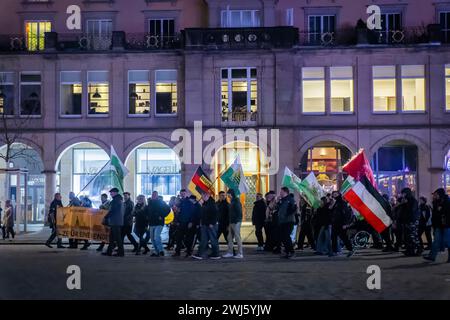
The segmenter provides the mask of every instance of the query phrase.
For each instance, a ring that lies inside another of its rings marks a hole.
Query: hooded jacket
[[[252,223],[253,225],[257,225],[259,226],[264,225],[266,217],[266,207],[267,207],[264,199],[260,199],[260,200],[254,202],[254,205],[252,213]]]
[[[106,220],[108,225],[111,226],[123,226],[124,218],[124,207],[122,195],[118,194],[114,196],[110,204],[110,208],[108,212],[105,216],[105,220]]]
[[[293,197],[289,195],[285,197],[280,199],[277,205],[278,217],[278,224],[292,223],[293,225],[295,222],[295,215],[297,208],[295,201]]]
[[[229,209],[229,218],[230,224],[234,224],[242,222],[242,206],[240,200],[236,197],[234,197],[230,204]]]

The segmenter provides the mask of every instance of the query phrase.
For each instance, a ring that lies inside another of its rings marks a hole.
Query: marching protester
[[[291,239],[291,235],[295,221],[295,213],[297,209],[294,198],[290,194],[288,187],[282,187],[280,191],[280,199],[277,204],[278,218],[278,222],[280,235],[280,239],[284,247],[285,253],[283,257],[287,258],[291,258],[295,253]]]
[[[267,207],[266,212],[266,222],[265,226],[266,236],[266,243],[264,249],[265,251],[269,251],[275,253],[281,253],[280,244],[280,240],[278,226],[278,218],[276,205],[277,201],[275,191],[270,191],[265,195]]]
[[[420,212],[418,231],[418,236],[421,250],[430,250],[432,242],[431,229],[432,225],[431,210],[430,206],[427,203],[427,199],[423,196],[419,198],[419,214]],[[422,236],[424,233],[427,241],[427,246],[425,249],[424,246]]]
[[[62,208],[63,206],[60,193],[55,193],[54,198],[50,205],[49,209],[48,218],[49,225],[52,231],[50,236],[46,242],[45,245],[50,248],[52,248],[51,244],[53,240],[57,237],[57,210],[58,208]],[[59,236],[57,242],[57,248],[65,248],[62,244],[62,240]]]
[[[148,218],[147,211],[148,209],[145,202],[146,200],[144,195],[139,195],[136,200],[137,202],[133,210],[133,215],[135,219],[134,232],[139,238],[139,245],[136,251],[136,255],[140,255],[142,247],[144,250],[143,254],[147,254],[150,250],[147,245],[150,237],[150,235],[146,236],[148,229]]]
[[[400,214],[402,218],[403,217],[405,225],[404,224],[405,232],[405,241],[406,249],[403,253],[407,256],[415,256],[421,254],[418,237],[418,231],[417,229],[419,221],[419,216],[418,203],[413,194],[410,188],[404,188],[401,192],[402,199],[401,204],[401,210]]]
[[[337,255],[339,250],[338,249],[338,238],[340,238],[343,242],[348,251],[347,257],[351,257],[354,253],[352,244],[347,235],[346,226],[350,223],[352,214],[351,210],[343,199],[341,193],[337,191],[332,191],[332,201],[330,205],[331,213],[332,233],[331,231],[332,239],[332,245],[333,255]]]
[[[108,195],[104,193],[101,196],[101,203],[99,207],[99,209],[108,211],[110,207],[110,202],[108,199]],[[102,252],[105,245],[105,242],[102,241],[98,248],[96,250],[100,252]]]
[[[320,225],[320,230],[318,234],[316,245],[316,253],[321,255],[325,255],[332,256],[333,254],[332,248],[331,233],[331,211],[329,205],[328,198],[322,196],[320,206],[316,212],[316,222],[319,227]]]
[[[314,213],[314,209],[300,196],[299,206],[300,210],[300,231],[297,242],[297,249],[303,250],[305,240],[306,236],[308,239],[308,243],[313,250],[315,249],[315,245],[313,232],[312,219]]]
[[[228,252],[222,257],[226,258],[230,258],[243,259],[243,249],[242,240],[241,236],[240,231],[242,220],[242,207],[241,203],[239,199],[236,195],[234,189],[229,189],[227,193],[230,198],[229,217],[229,232],[227,242],[228,240]],[[237,244],[238,250],[236,255],[233,254],[234,240]]]
[[[81,207],[82,205],[81,201],[76,196],[74,192],[69,192],[69,202],[68,207]],[[78,248],[78,240],[73,238],[69,238],[69,247],[70,249],[74,249]]]
[[[448,196],[443,188],[438,188],[433,194],[432,224],[434,231],[434,238],[429,255],[424,256],[424,259],[431,261],[435,261],[438,253],[445,250],[447,247],[448,254],[447,263],[450,263],[450,200]]]
[[[196,201],[195,196],[193,198],[184,196],[179,203],[179,212],[176,218],[177,234],[175,252],[172,256],[175,257],[179,257],[181,253],[183,246],[186,248],[186,258],[191,257],[192,253],[192,244],[195,231],[193,227],[194,211],[195,210],[194,205]]]
[[[5,240],[5,238],[9,238],[10,237],[10,235],[13,240],[15,236],[14,225],[14,208],[12,204],[11,200],[6,200],[5,203],[5,211],[3,217],[3,227],[5,231],[4,230],[3,236],[3,240]]]
[[[205,193],[202,195],[201,220],[201,234],[199,247],[197,255],[193,255],[192,257],[198,260],[201,260],[207,257],[208,243],[212,244],[211,245],[212,252],[209,258],[212,259],[220,259],[219,250],[219,245],[217,235],[218,209],[214,200],[209,193]]]
[[[392,230],[395,237],[395,240],[394,251],[398,252],[403,246],[404,242],[404,220],[402,216],[401,217],[402,201],[401,197],[391,197],[391,201],[390,202],[392,210]]]
[[[256,200],[254,203],[252,214],[252,223],[255,227],[255,234],[258,243],[257,247],[257,251],[264,251],[264,245],[263,230],[265,222],[266,214],[266,204],[264,199],[261,193],[256,193]]]
[[[126,236],[127,237],[129,241],[130,241],[134,248],[133,248],[132,252],[137,252],[139,246],[132,234],[133,220],[133,214],[134,204],[132,200],[131,199],[130,194],[129,192],[125,192],[123,193],[124,205],[124,222],[122,228],[122,236],[123,240]]]
[[[2,239],[5,239],[5,229],[4,227],[2,218],[3,216],[2,214],[3,210],[1,206],[1,200],[0,203],[0,226],[2,233]]]
[[[386,244],[386,247],[381,251],[386,252],[390,252],[394,251],[394,248],[392,244],[392,240],[391,236],[392,226],[388,226],[380,235],[381,235],[382,240],[384,240]],[[387,214],[393,221],[393,215],[392,208],[391,204],[389,200],[389,196],[387,194],[383,194],[382,196],[386,202],[387,204],[387,210],[388,210]]]
[[[124,251],[123,240],[121,232],[124,220],[124,208],[123,199],[119,192],[118,188],[111,188],[110,193],[112,199],[108,213],[104,216],[104,224],[110,227],[109,244],[106,253],[102,253],[103,255],[112,256],[112,253],[115,246],[119,247],[118,248],[118,252],[114,256],[124,257]]]
[[[92,208],[92,202],[87,195],[85,196],[80,198],[81,206],[87,208]],[[82,248],[79,250],[87,250],[90,245],[90,241],[85,239]],[[78,239],[76,239],[77,245],[78,243]]]
[[[148,201],[147,210],[148,219],[150,231],[150,236],[152,243],[153,249],[153,253],[150,255],[154,257],[159,256],[165,256],[164,252],[161,238],[161,234],[164,224],[164,220],[166,216],[170,213],[170,209],[168,205],[159,197],[157,191],[153,191],[152,196]]]
[[[217,202],[218,210],[219,210],[218,229],[217,238],[218,236],[218,240],[222,234],[225,241],[226,242],[228,238],[229,218],[229,204],[226,198],[226,194],[224,191],[220,191],[219,194],[219,198]]]
[[[174,218],[168,225],[169,229],[169,235],[168,244],[167,242],[166,250],[170,250],[175,246],[176,234],[177,228],[175,222],[175,217],[178,213],[178,210],[176,205],[177,203],[177,198],[178,197],[172,196],[169,202],[169,206],[172,211]]]

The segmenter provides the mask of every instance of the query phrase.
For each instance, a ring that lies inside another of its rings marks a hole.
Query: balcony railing
[[[230,112],[227,110],[223,110],[222,113],[222,125],[225,126],[249,126],[256,125],[257,119],[257,113],[256,111],[252,112],[248,112],[234,111]]]
[[[172,36],[166,36],[154,35],[142,33],[136,33],[132,34],[126,34],[126,49],[131,50],[144,50],[167,49],[180,49],[182,46],[182,38],[181,34],[176,34]]]
[[[71,50],[94,51],[101,51],[110,50],[112,45],[112,35],[103,35],[81,34],[58,34],[55,49],[63,51],[65,50],[69,51]],[[51,46],[48,42],[47,47]]]

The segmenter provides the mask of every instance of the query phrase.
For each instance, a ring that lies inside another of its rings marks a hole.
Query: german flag
[[[202,194],[209,193],[214,194],[213,188],[213,184],[207,175],[200,166],[199,166],[195,173],[194,174],[188,186],[189,191],[199,199],[201,198]]]

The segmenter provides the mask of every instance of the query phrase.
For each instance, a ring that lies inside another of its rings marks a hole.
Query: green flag
[[[117,155],[117,154],[113,146],[111,144],[111,156],[110,154],[111,162],[111,169],[115,171],[117,175],[118,178],[123,181],[124,177],[130,172],[128,170]]]
[[[233,163],[222,173],[220,177],[227,187],[234,190],[237,196],[243,193],[248,193],[248,188],[240,160],[239,154],[235,159]]]
[[[355,182],[354,178],[349,175],[345,181],[343,183],[340,191],[342,195],[343,195],[348,191],[354,186],[356,182]]]
[[[301,191],[300,191],[303,196],[310,206],[316,209],[320,206],[320,200],[323,195],[323,190],[321,186],[318,182],[313,172],[311,172],[300,184],[299,186]]]
[[[285,167],[284,174],[282,181],[282,186],[287,187],[292,190],[294,190],[300,193],[301,193],[301,189],[300,185],[301,183],[301,179],[294,174],[288,167]]]

